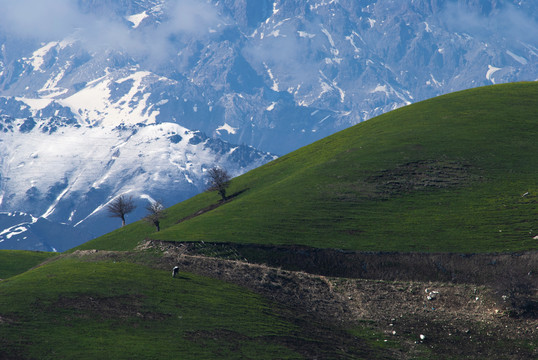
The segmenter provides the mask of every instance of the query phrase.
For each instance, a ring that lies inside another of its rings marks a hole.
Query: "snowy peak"
[[[43,131],[51,126],[42,120],[29,127],[28,120],[15,120],[4,124],[5,131],[0,144],[0,151],[5,155],[0,163],[2,185],[0,197],[0,206],[4,209],[25,209],[36,218],[44,219],[80,229],[86,233],[93,233],[113,229],[110,222],[104,221],[104,205],[116,195],[126,193],[136,195],[142,205],[147,199],[164,197],[162,191],[173,192],[165,198],[173,203],[204,190],[205,170],[217,164],[229,169],[235,175],[271,160],[274,156],[260,153],[249,147],[232,145],[217,139],[210,138],[199,132],[194,132],[174,123],[112,127],[60,126],[55,122],[56,131]],[[36,221],[6,226],[6,232],[0,236],[0,240],[9,240],[29,229]],[[65,249],[64,245],[50,244],[57,249]],[[104,230],[93,232],[101,226],[105,223]]]
[[[152,124],[156,123],[156,116],[160,113],[147,102],[151,94],[148,90],[149,83],[162,80],[148,71],[134,71],[133,73],[115,80],[112,73],[89,83],[80,91],[59,101],[59,103],[70,108],[73,113],[77,115],[80,121],[89,125],[116,126],[121,124],[132,125],[139,123]]]
[[[5,70],[0,78],[1,94],[29,99],[52,99],[70,108],[81,124],[99,124],[105,121],[128,124],[172,121],[233,142],[243,142],[278,153],[284,153],[340,129],[397,107],[444,93],[470,87],[517,80],[536,80],[537,41],[527,34],[536,29],[536,9],[531,2],[461,1],[407,1],[396,3],[387,0],[346,2],[269,0],[219,1],[200,2],[191,0],[176,3],[162,0],[129,2],[81,2],[79,7],[68,11],[85,26],[76,28],[68,21],[61,22],[64,36],[53,41],[43,41],[14,61],[3,61]],[[328,120],[306,117],[300,126],[288,127],[288,121],[271,121],[273,106],[294,107],[293,114],[303,114],[299,107],[329,111],[333,114]],[[279,147],[268,144],[260,134],[267,132],[287,139],[280,143],[297,145]],[[240,95],[255,103],[236,109],[234,100]],[[224,124],[242,130],[234,134],[216,130]],[[9,59],[13,51],[12,44],[3,49]],[[106,14],[101,23],[96,18]],[[102,27],[107,26],[107,39]]]

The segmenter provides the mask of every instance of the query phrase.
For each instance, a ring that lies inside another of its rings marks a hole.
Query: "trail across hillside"
[[[147,242],[139,247],[140,250],[159,250],[164,252],[151,266],[163,269],[169,269],[178,264],[182,272],[190,272],[230,282],[250,289],[276,302],[287,305],[293,313],[314,321],[348,329],[355,324],[367,324],[386,336],[378,341],[398,341],[407,348],[397,358],[407,358],[413,354],[419,344],[427,344],[434,353],[467,356],[478,354],[485,356],[505,354],[507,358],[521,359],[537,357],[536,346],[538,339],[538,318],[534,316],[520,316],[513,311],[511,299],[498,296],[490,286],[423,281],[387,281],[343,278],[314,275],[301,271],[293,271],[235,260],[228,260],[198,255],[188,255],[184,244],[173,244],[157,242]],[[74,256],[92,256],[96,257],[123,256],[113,252],[75,251]],[[536,292],[531,297],[536,301]],[[501,345],[510,342],[508,347]]]

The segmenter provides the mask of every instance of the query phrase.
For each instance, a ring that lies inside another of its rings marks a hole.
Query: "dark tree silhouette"
[[[208,178],[209,176],[208,185],[208,191],[217,191],[220,195],[222,197],[222,201],[225,201],[227,199],[226,194],[226,190],[230,183],[231,179],[227,171],[218,167],[214,167],[208,170]]]
[[[121,195],[115,199],[106,206],[110,214],[108,215],[111,217],[119,217],[122,221],[122,227],[126,225],[125,215],[133,211],[136,207],[133,200],[131,196]]]
[[[156,232],[160,231],[160,220],[166,217],[166,212],[164,207],[160,201],[156,201],[146,205],[146,209],[148,213],[143,219],[145,221],[151,224],[156,227]]]

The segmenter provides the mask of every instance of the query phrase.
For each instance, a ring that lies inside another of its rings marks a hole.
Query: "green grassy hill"
[[[8,278],[24,272],[48,259],[57,255],[56,253],[27,251],[7,250],[2,250],[0,253],[0,279]]]
[[[169,264],[156,254],[146,253],[79,252],[69,255],[62,255],[44,265],[0,282],[0,359],[255,359],[309,359],[308,353],[335,358],[349,354],[368,354],[379,359],[396,343],[376,344],[384,335],[363,326],[356,326],[346,331],[298,316],[287,307],[269,300],[243,287],[191,273],[181,272],[177,278],[171,278]],[[346,344],[344,349],[332,346],[335,338]]]
[[[85,244],[79,248],[129,249],[145,238],[174,241],[192,241],[306,245],[314,247],[377,251],[466,252],[502,252],[538,248],[538,241],[533,239],[538,232],[538,83],[517,83],[479,88],[446,95],[399,109],[362,123],[293,152],[233,180],[228,194],[240,193],[226,204],[186,221],[177,222],[219,201],[216,193],[204,193],[170,208],[168,218],[163,224],[163,231],[156,233],[147,224],[137,223]]]
[[[0,359],[245,359],[300,359],[321,358],[406,359],[470,358],[479,354],[488,357],[535,359],[538,349],[535,320],[538,309],[535,292],[536,254],[454,256],[464,263],[457,271],[449,271],[454,259],[428,258],[431,254],[414,254],[409,261],[369,253],[355,265],[373,272],[378,264],[383,273],[372,280],[326,277],[280,268],[182,253],[182,248],[159,243],[131,252],[143,239],[293,245],[356,250],[486,252],[537,249],[538,219],[538,83],[522,83],[481,88],[452,94],[409,106],[360,124],[287,155],[231,181],[230,200],[220,205],[217,193],[204,193],[170,208],[160,232],[140,221],[82,245],[76,249],[100,249],[59,254],[0,251]],[[385,272],[398,261],[420,263],[448,273],[451,280],[441,284],[437,278],[401,279]],[[485,266],[504,275],[482,285],[471,275]],[[181,267],[180,276],[172,279],[170,271],[175,264]],[[471,280],[456,282],[461,270]],[[482,267],[479,256],[492,257]]]
[[[163,358],[163,348],[170,358],[186,358],[197,359],[215,356],[216,349],[220,346],[223,355],[230,351],[225,344],[217,340],[196,344],[196,331],[232,331],[254,339],[277,333],[284,335],[291,331],[290,325],[280,321],[273,313],[269,305],[259,297],[240,288],[190,274],[172,280],[168,271],[158,271],[120,259],[104,259],[92,262],[84,258],[70,257],[5,281],[0,287],[0,307],[2,317],[0,323],[0,348],[9,349],[10,353],[1,355],[25,358],[94,359],[98,358],[133,359]],[[282,348],[269,342],[263,345],[269,359],[277,351],[286,354]],[[238,353],[248,354],[248,348],[238,346]],[[10,327],[10,323],[18,324],[16,328]]]

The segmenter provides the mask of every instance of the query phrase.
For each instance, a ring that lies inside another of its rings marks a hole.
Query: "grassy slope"
[[[169,272],[145,266],[140,254],[135,260],[127,255],[99,255],[95,256],[71,256],[62,258],[43,266],[0,282],[0,358],[13,359],[153,359],[170,358],[175,359],[302,358],[293,347],[301,342],[305,348],[319,345],[324,339],[310,338],[286,315],[288,311],[243,288],[189,273],[180,273],[180,277],[172,278]],[[367,341],[354,340],[361,353],[381,354],[384,349],[372,349]],[[330,341],[323,346],[332,349]]]
[[[58,255],[54,253],[25,251],[6,250],[0,250],[0,279],[5,279],[15,275],[20,274],[41,263],[51,257]]]
[[[375,250],[410,250],[493,251],[535,248],[537,201],[537,134],[538,86],[534,84],[515,84],[472,90],[420,103],[371,120],[292,153],[234,180],[229,193],[249,189],[218,209],[177,225],[176,221],[218,201],[218,195],[205,193],[170,208],[161,233],[156,234],[150,226],[139,222],[85,244],[81,248],[130,249],[146,237],[180,240],[198,240],[305,244],[314,246]],[[168,272],[145,265],[160,260],[149,253],[108,255],[99,253],[85,257],[65,256],[17,276],[8,265],[10,279],[0,282],[0,358],[80,359],[91,358],[139,359],[158,358],[300,358],[295,344],[300,343],[306,348],[339,350],[331,341],[332,334],[350,333],[340,329],[327,329],[325,340],[315,337],[300,323],[296,314],[243,288],[185,272],[173,280]],[[380,191],[370,179],[386,182],[384,170],[400,169],[404,177],[413,177],[400,165],[427,162],[466,165],[466,170],[456,185],[444,188],[406,192],[392,190]],[[354,348],[345,348],[368,359],[391,354],[390,348],[377,348],[379,334],[374,334],[370,342],[353,338]],[[365,339],[365,329],[357,328],[354,335]]]
[[[287,244],[301,244],[309,246],[378,251],[440,251],[473,252],[513,251],[538,248],[538,242],[532,238],[538,233],[538,118],[538,83],[519,83],[494,86],[458,92],[405,107],[352,127],[280,158],[233,180],[229,193],[248,189],[232,201],[212,211],[179,224],[173,222],[217,201],[217,194],[202,194],[169,209],[170,216],[160,233],[155,233],[146,225],[138,223],[85,244],[82,248],[131,248],[140,240],[146,237],[165,240]],[[404,191],[389,187],[395,182],[407,184],[415,181],[422,190]],[[455,184],[437,188],[422,185],[437,181],[444,176]],[[454,174],[436,174],[437,170],[444,167],[456,169]],[[429,170],[413,168],[417,165],[432,164]]]
[[[270,343],[256,344],[261,337],[288,333],[290,329],[272,313],[269,305],[259,297],[245,290],[220,282],[184,273],[180,279],[172,279],[168,271],[159,271],[122,261],[87,262],[74,259],[65,259],[0,283],[0,314],[5,320],[0,323],[0,347],[25,358],[98,358],[131,359],[164,358],[164,350],[169,358],[201,358],[214,357],[219,350],[224,355],[232,350],[222,341],[207,339],[198,344],[192,331],[228,331],[248,337],[253,341],[238,347],[237,352],[247,354],[251,345],[267,351],[267,359],[276,353],[294,354]]]

